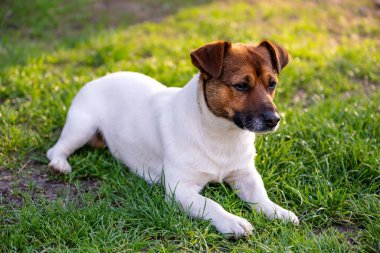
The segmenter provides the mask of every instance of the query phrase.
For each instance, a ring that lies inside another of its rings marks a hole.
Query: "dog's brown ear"
[[[219,77],[221,75],[222,71],[223,64],[223,60],[227,51],[230,46],[231,48],[231,43],[224,41],[218,41],[206,45],[199,48],[191,52],[190,57],[191,55],[191,60],[194,66],[199,69],[203,73],[205,73],[215,78]]]
[[[269,52],[270,60],[272,64],[273,68],[277,74],[280,74],[280,71],[289,63],[290,59],[290,54],[283,48],[267,40],[263,40],[259,45],[259,47],[263,47],[264,48]]]

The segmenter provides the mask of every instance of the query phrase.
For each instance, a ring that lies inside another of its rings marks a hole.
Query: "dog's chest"
[[[246,169],[254,165],[254,156],[255,150],[253,144],[248,146],[242,147],[237,147],[229,149],[222,149],[204,150],[197,155],[193,161],[195,164],[191,167],[196,168],[196,170],[200,172],[199,176],[204,178],[207,182],[221,182],[227,177],[235,170]]]

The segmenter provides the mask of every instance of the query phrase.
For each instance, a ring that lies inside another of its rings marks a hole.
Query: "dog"
[[[157,81],[143,74],[131,72],[119,72],[110,74],[90,82],[83,87],[72,101],[63,130],[58,141],[46,154],[50,161],[49,167],[62,173],[71,173],[71,168],[67,160],[68,156],[87,143],[97,146],[106,145],[115,158],[120,160],[132,171],[150,183],[164,182],[166,195],[175,199],[183,210],[193,217],[210,220],[219,232],[237,237],[251,235],[253,226],[245,219],[229,213],[214,201],[201,195],[201,190],[210,182],[226,182],[236,191],[238,196],[256,210],[263,213],[271,219],[277,218],[298,224],[298,218],[294,213],[281,207],[270,200],[264,187],[263,181],[254,164],[255,149],[254,145],[255,133],[265,133],[274,131],[278,128],[280,119],[278,111],[273,101],[280,71],[289,63],[290,56],[284,48],[266,40],[257,45],[233,43],[222,41],[213,42],[192,51],[190,55],[192,63],[199,71],[183,88],[168,88]]]

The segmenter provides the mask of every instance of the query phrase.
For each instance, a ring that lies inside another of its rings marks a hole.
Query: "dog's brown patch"
[[[105,141],[101,132],[99,131],[97,131],[95,135],[92,137],[88,143],[91,147],[97,148],[101,148],[105,146]]]
[[[273,102],[275,91],[269,87],[271,81],[278,82],[277,76],[284,67],[288,64],[290,57],[288,53],[282,48],[268,41],[263,41],[257,46],[245,44],[233,44],[219,41],[207,45],[197,50],[193,51],[191,55],[193,63],[201,72],[201,78],[203,82],[206,101],[209,108],[215,115],[231,119],[236,112],[243,113],[248,112],[256,115],[262,111],[269,110],[275,111],[277,110]],[[235,85],[243,83],[249,85],[249,90],[243,92],[236,89]]]

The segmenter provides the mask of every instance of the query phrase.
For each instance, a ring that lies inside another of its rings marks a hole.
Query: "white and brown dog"
[[[288,63],[290,56],[284,49],[268,41],[263,41],[257,46],[219,41],[204,46],[191,52],[191,61],[201,71],[182,88],[168,88],[150,77],[138,73],[126,72],[114,73],[93,81],[85,85],[75,97],[69,110],[66,123],[58,142],[47,153],[52,168],[63,173],[71,173],[71,168],[66,158],[77,149],[88,143],[98,146],[104,140],[112,154],[137,174],[151,183],[161,181],[163,174],[167,194],[172,195],[190,216],[211,220],[216,229],[222,233],[236,236],[249,235],[252,231],[252,226],[247,220],[229,213],[213,200],[203,197],[200,193],[208,182],[226,182],[237,191],[238,196],[271,219],[276,218],[298,223],[298,218],[294,213],[279,206],[269,199],[262,180],[254,165],[255,149],[254,145],[255,133],[263,133],[277,130],[280,118],[273,102],[275,91],[278,81],[277,76]]]

